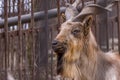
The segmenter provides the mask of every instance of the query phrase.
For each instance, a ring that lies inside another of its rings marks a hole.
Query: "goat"
[[[91,7],[91,5],[84,8],[83,9],[78,15],[73,17],[62,24],[59,33],[55,39],[52,43],[52,47],[54,51],[57,55],[57,73],[63,77],[67,78],[71,78],[73,80],[120,80],[120,57],[118,53],[119,52],[115,52],[111,51],[106,53],[102,51],[101,50],[97,44],[93,34],[91,30],[91,28],[93,21],[92,13],[95,13],[96,9],[97,10],[96,14],[100,12],[99,10],[101,9],[104,11],[106,11],[106,9],[103,9],[98,6],[96,7],[95,5]]]

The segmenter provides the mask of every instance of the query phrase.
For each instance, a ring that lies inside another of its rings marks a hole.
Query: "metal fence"
[[[73,0],[1,0],[0,3],[0,80],[55,80],[56,72],[56,56],[52,51],[51,46],[51,42],[54,38],[58,32],[58,29],[63,21],[62,22],[62,17],[61,13],[65,12],[65,7],[61,7],[64,6],[66,2],[72,3],[75,1]],[[103,50],[107,51],[112,49],[114,50],[118,50],[120,51],[120,15],[119,11],[120,6],[119,1],[113,8],[113,12],[110,12],[95,16],[95,20],[93,30],[94,33],[98,43]],[[94,4],[95,3],[101,4],[100,0],[94,0]],[[91,0],[81,0],[83,4],[87,1],[93,1]],[[110,1],[112,0],[104,0],[102,1],[107,1],[105,5]],[[101,16],[105,16],[103,17],[101,19]],[[55,8],[57,9],[52,9]]]

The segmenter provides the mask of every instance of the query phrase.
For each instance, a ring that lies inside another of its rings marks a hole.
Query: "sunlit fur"
[[[65,77],[70,78],[74,80],[120,80],[120,58],[118,54],[112,51],[107,53],[102,52],[99,48],[91,31],[91,29],[88,30],[89,32],[87,36],[84,36],[84,30],[83,32],[84,27],[84,23],[85,25],[86,23],[85,21],[81,22],[75,22],[67,21],[61,25],[60,33],[59,33],[55,39],[61,42],[66,42],[67,44],[67,49],[62,59],[63,59],[63,71],[60,73],[62,77]],[[71,32],[75,27],[80,27],[81,31],[80,33],[80,37],[74,37],[74,36]],[[90,24],[87,26],[91,27],[92,24]]]

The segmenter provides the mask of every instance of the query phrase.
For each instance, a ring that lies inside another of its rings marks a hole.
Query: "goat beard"
[[[59,69],[57,71],[59,75],[61,75],[62,78],[73,80],[75,79],[76,80],[80,80],[77,78],[80,78],[82,74],[81,74],[78,64],[74,63],[69,63],[65,61],[62,59],[62,63],[58,65],[57,69]],[[58,63],[59,63],[59,62],[58,61]]]
[[[66,53],[63,53],[63,54],[57,54],[57,74],[62,76],[63,77],[65,78],[75,79],[75,80],[78,80],[82,78],[83,79],[84,78],[85,79],[85,77],[83,76],[83,74],[81,73],[80,66],[81,66],[81,62],[78,61],[86,61],[87,55],[85,54],[84,55],[81,55],[82,57],[85,57],[85,60],[83,59],[83,60],[80,59],[80,55],[79,58],[76,59],[75,61],[71,62],[66,61],[65,57],[64,57]],[[74,57],[76,57],[74,56]],[[78,79],[78,78],[80,78]],[[72,56],[73,57],[73,56]],[[78,62],[79,62],[79,63]],[[85,62],[86,63],[86,62]],[[77,78],[77,79],[76,79]]]
[[[63,59],[64,53],[59,53],[61,54],[57,54],[57,74],[61,74],[63,71]]]
[[[76,74],[80,76],[82,74],[78,71],[80,71],[77,64],[75,63],[70,63],[63,59],[65,53],[61,54],[57,54],[57,74],[63,76],[61,77],[67,78],[74,79],[75,76],[77,71],[78,74]]]

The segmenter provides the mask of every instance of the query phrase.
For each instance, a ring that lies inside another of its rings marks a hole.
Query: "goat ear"
[[[89,34],[90,28],[93,22],[93,18],[92,15],[88,15],[90,16],[85,17],[83,21],[84,27],[84,36],[87,36]]]
[[[84,26],[86,27],[90,27],[91,26],[93,22],[93,18],[92,15],[90,15],[86,17],[83,19]]]

